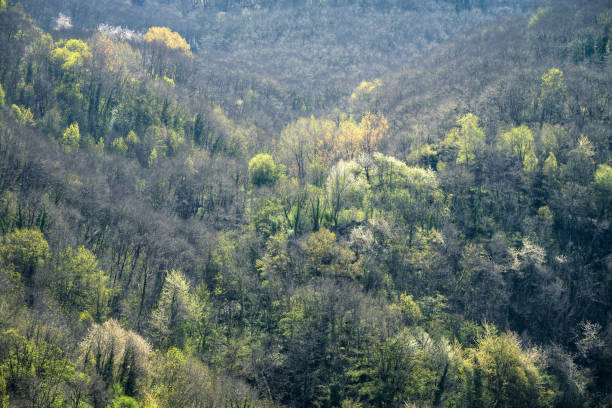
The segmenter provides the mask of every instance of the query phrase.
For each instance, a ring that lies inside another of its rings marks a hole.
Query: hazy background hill
[[[323,111],[337,105],[340,99],[349,95],[362,80],[371,81],[400,67],[419,56],[427,54],[435,45],[447,41],[455,35],[500,17],[525,13],[535,5],[533,0],[511,1],[406,1],[274,2],[143,1],[115,0],[100,2],[50,1],[24,0],[23,4],[42,26],[53,32],[56,27],[59,12],[71,18],[73,29],[54,31],[59,35],[96,30],[100,24],[119,26],[142,33],[152,26],[167,26],[183,35],[195,51],[197,72],[190,80],[205,96],[221,104],[231,116],[246,119],[268,129],[273,125],[276,132],[291,119]]]

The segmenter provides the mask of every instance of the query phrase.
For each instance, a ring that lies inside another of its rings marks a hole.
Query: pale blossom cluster
[[[108,24],[101,24],[97,26],[97,31],[114,40],[139,42],[142,41],[142,34],[136,32],[126,27],[116,26],[112,26]]]
[[[71,19],[70,17],[60,12],[58,16],[55,20],[55,25],[54,29],[57,30],[68,29],[72,28],[72,24]]]

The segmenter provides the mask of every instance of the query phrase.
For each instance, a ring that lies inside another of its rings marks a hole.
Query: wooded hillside
[[[0,407],[553,407],[606,407],[612,405],[612,129],[611,8],[607,1],[509,2],[497,1],[247,2],[122,1],[90,3],[70,1],[0,1],[0,253]]]

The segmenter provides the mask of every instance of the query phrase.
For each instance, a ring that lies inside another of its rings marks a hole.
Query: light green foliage
[[[140,139],[136,133],[132,130],[127,134],[126,141],[129,146],[134,146],[139,144],[140,143]]]
[[[174,79],[170,78],[165,75],[162,78],[167,84],[173,87],[175,86],[175,82]]]
[[[14,330],[7,330],[0,333],[0,372],[3,372],[6,383],[6,387],[14,392],[14,402],[21,399],[38,402],[35,406],[48,407],[65,406],[68,402],[63,390],[67,382],[72,376],[74,372],[74,367],[70,360],[66,358],[62,349],[49,341],[55,333],[39,327],[39,335],[35,338],[29,338]],[[0,391],[0,403],[5,404],[7,400],[6,396]]]
[[[113,399],[111,407],[114,408],[139,408],[140,406],[136,400],[128,396],[122,395],[124,396],[115,397],[117,398]]]
[[[553,152],[550,152],[547,158],[544,163],[543,169],[543,173],[548,177],[550,178],[554,178],[557,176],[558,172],[558,166],[556,158]]]
[[[49,256],[49,246],[43,235],[39,230],[25,229],[18,229],[3,237],[2,242],[2,247],[0,247],[0,256],[15,266],[17,270],[26,275],[27,279],[31,277],[36,267],[41,264]]]
[[[361,399],[367,401],[370,406],[397,406],[402,403],[412,403],[418,406],[430,406],[435,398],[434,392],[441,377],[448,368],[452,350],[445,340],[435,341],[425,332],[419,329],[404,331],[393,337],[388,338],[368,351],[368,357],[362,360],[363,364],[349,371],[349,378],[359,381],[356,386]]]
[[[403,253],[404,261],[408,267],[409,273],[403,274],[396,279],[397,284],[403,289],[405,288],[410,290],[417,295],[421,295],[423,292],[427,293],[426,288],[431,284],[436,281],[436,276],[442,268],[442,258],[440,253],[440,249],[444,243],[442,235],[436,229],[423,229],[419,227],[413,231],[409,231],[409,235],[405,241],[399,240],[395,243],[395,247]]]
[[[7,5],[6,0],[0,0],[0,12],[4,11],[7,7]]]
[[[175,155],[179,150],[185,144],[185,140],[184,135],[182,129],[178,132],[172,129],[167,129],[167,138],[166,142],[167,146],[167,154],[170,156]]]
[[[323,227],[319,231],[312,233],[307,242],[302,245],[306,256],[307,266],[311,274],[317,276],[324,276],[328,277],[341,276],[352,278],[358,278],[362,272],[358,266],[352,263],[355,261],[355,255],[350,249],[340,246],[336,241],[336,237],[335,233],[330,231]]]
[[[277,199],[260,198],[256,200],[251,201],[249,208],[249,222],[256,232],[258,234],[264,237],[267,237],[276,233],[281,228],[284,223],[283,207]]]
[[[155,341],[160,347],[165,348],[172,346],[183,347],[191,329],[196,319],[196,302],[194,297],[189,291],[189,285],[185,277],[182,272],[173,269],[166,277],[160,298],[151,316],[151,328],[153,332]]]
[[[108,313],[108,303],[110,299],[111,292],[109,278],[100,268],[95,255],[85,247],[80,247],[75,250],[71,248],[67,248],[59,253],[57,271],[50,285],[54,290],[59,302],[68,310],[73,310],[78,313],[87,312],[97,321],[101,321]]]
[[[67,70],[81,67],[86,59],[91,57],[91,53],[88,46],[84,41],[76,39],[71,39],[67,41],[63,40],[57,43],[56,47],[52,52],[53,59],[59,62],[64,70]]]
[[[458,127],[451,130],[446,136],[445,142],[447,145],[456,147],[458,150],[456,161],[458,163],[465,163],[467,166],[475,160],[477,150],[484,144],[485,136],[484,132],[479,125],[479,120],[477,116],[471,113],[461,116],[457,121]]]
[[[534,151],[529,151],[523,161],[523,171],[527,174],[531,174],[535,173],[538,168],[538,160],[536,155]]]
[[[202,356],[213,350],[217,344],[217,340],[219,336],[215,323],[215,317],[216,309],[209,292],[203,284],[195,288],[194,303],[194,316],[196,320],[193,326],[190,334],[189,345],[186,349],[195,349],[198,355]]]
[[[154,147],[149,155],[147,162],[148,166],[151,167],[157,163],[158,157],[157,149],[158,148]]]
[[[182,351],[176,348],[170,348],[167,352],[156,358],[154,371],[152,375],[151,398],[148,405],[163,408],[186,407],[243,407],[248,408],[258,406],[266,406],[259,402],[253,392],[243,383],[223,376],[212,371],[200,361],[187,355]]]
[[[542,75],[541,82],[541,91],[538,99],[542,112],[542,119],[544,120],[549,119],[553,121],[560,119],[564,115],[565,103],[568,95],[563,72],[557,68],[551,68],[549,71]]]
[[[197,390],[210,389],[211,377],[207,368],[187,356],[179,349],[171,347],[156,365],[157,368],[154,374],[154,390],[158,400],[160,407],[185,406],[198,406],[198,399],[203,397]],[[197,383],[198,387],[190,386]]]
[[[24,106],[20,106],[13,104],[11,107],[11,109],[18,123],[19,123],[23,126],[28,125],[34,125],[34,118],[32,113],[30,109]]]
[[[556,68],[551,68],[547,73],[543,74],[541,79],[542,81],[541,85],[542,87],[540,97],[542,101],[549,98],[557,98],[559,97],[563,98],[567,97],[567,89],[564,81],[564,77],[563,73],[560,69]]]
[[[479,339],[477,349],[472,351],[474,360],[478,364],[478,368],[481,372],[483,384],[483,390],[482,399],[486,406],[493,404],[500,406],[525,406],[544,407],[552,405],[551,392],[545,388],[543,375],[536,366],[538,356],[535,350],[523,351],[516,335],[509,333],[496,334],[490,326],[483,337]]]
[[[274,162],[274,160],[271,155],[264,153],[260,153],[255,156],[249,161],[248,168],[251,183],[256,186],[273,185],[280,176],[280,172],[278,167]]]
[[[2,367],[0,367],[0,408],[9,408],[9,402],[10,398],[7,392],[6,387],[6,381],[4,371]]]
[[[522,126],[512,128],[510,131],[506,132],[502,135],[505,146],[510,149],[513,153],[523,165],[523,170],[527,173],[533,172],[537,166],[537,160],[534,149],[535,147],[533,135],[530,129],[525,125],[520,125]]]
[[[163,126],[152,125],[147,128],[142,139],[141,148],[135,150],[140,151],[144,154],[144,157],[140,157],[142,162],[150,166],[154,165],[158,159],[162,157],[168,153],[168,136],[169,132],[167,127]],[[128,140],[128,145],[130,148],[132,143]],[[129,133],[127,138],[130,139]]]
[[[374,166],[370,179],[375,195],[375,207],[392,210],[409,226],[411,235],[416,226],[430,228],[438,225],[447,217],[448,213],[444,195],[440,189],[436,173],[432,170],[415,167],[410,167],[395,158],[376,153],[374,157]]]
[[[366,81],[362,81],[359,86],[354,89],[351,95],[351,100],[355,100],[359,98],[362,98],[372,93],[374,90],[382,85],[382,81],[380,79],[376,79],[370,82]]]
[[[598,201],[598,205],[604,217],[609,217],[612,213],[612,167],[606,164],[600,164],[597,168],[594,178],[595,180],[595,186],[599,194]]]
[[[20,273],[16,271],[16,267],[5,259],[4,249],[0,244],[0,327],[4,327],[8,323],[14,320],[19,311],[24,308],[25,288]],[[1,406],[2,392],[0,383],[0,408]]]
[[[574,142],[573,138],[568,131],[562,125],[552,125],[548,123],[544,123],[541,128],[540,133],[540,137],[537,146],[541,154],[547,152],[552,152],[557,157],[562,157],[566,150],[570,149]]]
[[[406,320],[408,324],[417,324],[423,317],[422,313],[418,304],[414,301],[413,296],[409,294],[404,293],[400,295],[399,306],[401,312],[403,316]]]
[[[301,233],[303,226],[305,216],[307,200],[308,199],[306,186],[300,185],[297,179],[293,178],[282,178],[276,187],[278,194],[284,220],[287,227],[292,233],[297,235]]]
[[[0,85],[0,108],[4,107],[5,103],[5,92],[3,88],[1,82]]]
[[[120,154],[124,154],[128,152],[128,147],[123,137],[119,137],[119,138],[114,139],[112,143],[111,144],[112,149],[116,152]]]
[[[60,142],[66,152],[77,151],[79,147],[80,143],[80,136],[79,125],[75,122],[66,128],[62,135],[61,141]]]
[[[287,274],[289,271],[290,258],[287,249],[287,244],[288,238],[286,232],[280,232],[270,237],[266,243],[266,248],[265,255],[256,261],[256,266],[263,278],[267,280],[274,279]]]
[[[606,164],[600,164],[597,168],[595,175],[595,184],[600,191],[606,195],[607,195],[608,199],[612,199],[612,167]]]
[[[379,79],[375,79],[372,81],[363,81],[355,88],[351,94],[350,99],[351,104],[354,111],[367,110],[370,105],[374,99],[376,95],[376,91],[382,86],[382,81]]]

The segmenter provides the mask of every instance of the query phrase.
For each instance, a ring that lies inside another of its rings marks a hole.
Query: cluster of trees
[[[0,403],[2,407],[176,407],[320,406],[325,407],[513,407],[605,407],[611,403],[612,331],[610,323],[612,168],[609,139],[610,121],[610,9],[604,4],[560,4],[459,38],[424,60],[424,70],[410,70],[345,90],[344,109],[329,105],[327,114],[305,115],[262,129],[237,111],[262,104],[253,91],[231,112],[211,102],[193,78],[200,72],[198,54],[181,35],[166,27],[152,27],[143,35],[120,35],[108,30],[56,40],[35,26],[19,5],[0,6],[0,32],[6,40],[0,47]],[[571,11],[576,18],[570,30],[551,23]]]

